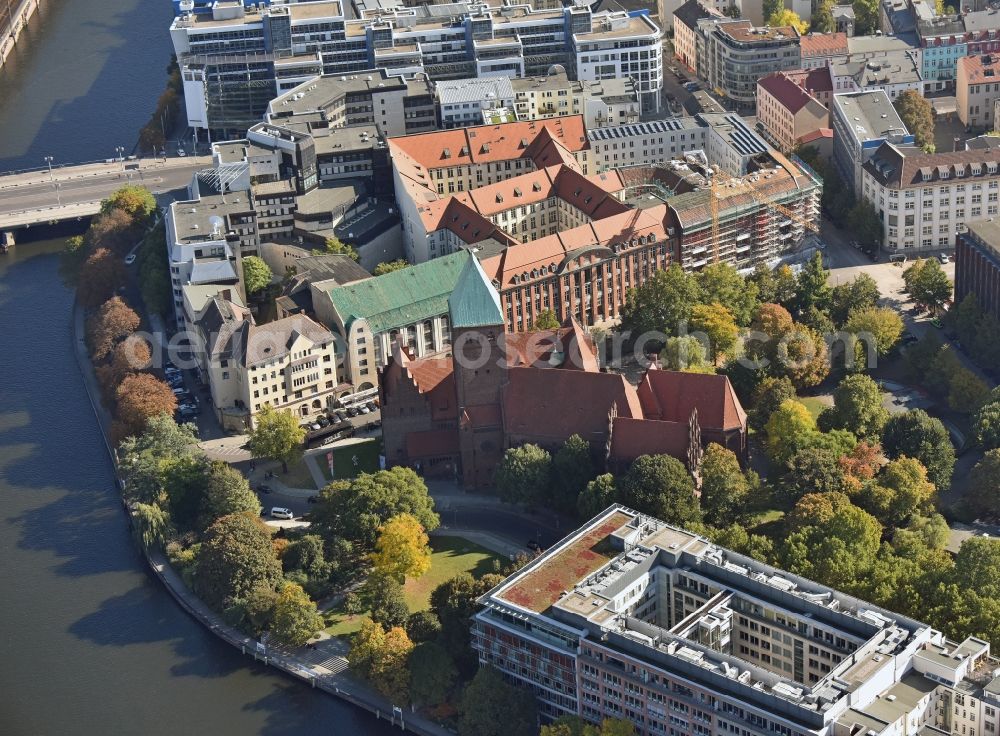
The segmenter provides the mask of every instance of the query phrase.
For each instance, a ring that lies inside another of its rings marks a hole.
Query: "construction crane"
[[[782,214],[792,221],[817,234],[821,231],[818,226],[810,220],[801,216],[791,209],[775,201],[772,197],[761,192],[747,177],[741,178],[733,177],[717,168],[712,168],[713,174],[710,183],[710,202],[712,253],[712,263],[718,263],[719,259],[720,228],[719,207],[719,200],[722,195],[719,191],[722,186],[727,186],[730,190],[748,194],[758,203],[775,210]]]

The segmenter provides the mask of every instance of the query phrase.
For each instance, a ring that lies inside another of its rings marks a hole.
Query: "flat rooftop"
[[[888,137],[891,131],[906,131],[905,126],[884,89],[870,91],[834,94],[833,108],[840,108],[846,121],[860,141],[875,140]]]

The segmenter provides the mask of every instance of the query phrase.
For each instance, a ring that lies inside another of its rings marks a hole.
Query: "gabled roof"
[[[470,328],[492,326],[502,326],[506,323],[498,294],[483,271],[478,259],[471,256],[467,261],[451,295],[448,299],[449,312],[452,328]]]
[[[803,88],[781,73],[773,73],[760,78],[757,83],[759,88],[764,90],[775,99],[775,101],[793,115],[797,113],[812,102],[817,106],[822,107],[821,103],[813,97]]]
[[[346,328],[356,319],[365,319],[376,334],[447,313],[449,296],[455,287],[464,266],[474,256],[464,250],[380,276],[330,289],[327,293]]]
[[[301,336],[315,344],[332,342],[334,338],[331,332],[305,315],[297,314],[260,325],[251,325],[247,337],[245,360],[245,365],[249,366],[273,360],[287,356],[296,340]]]
[[[713,12],[696,0],[688,0],[673,12],[675,24],[679,22],[692,30],[696,29],[698,20],[714,17],[718,17],[717,13]]]
[[[723,375],[692,373],[649,369],[640,382],[637,390],[644,416],[649,419],[687,423],[693,411],[697,409],[699,425],[704,429],[729,430],[745,428],[747,417],[727,377]]]
[[[846,55],[848,51],[848,38],[846,33],[838,32],[836,33],[811,33],[800,36],[800,46],[802,59],[834,55]]]
[[[864,165],[865,170],[884,186],[899,188],[926,186],[926,182],[934,183],[973,180],[997,176],[1000,169],[1000,148],[994,149],[975,148],[962,151],[927,154],[917,149],[902,149],[885,141]],[[993,173],[989,170],[992,165]]]
[[[623,463],[629,463],[644,455],[666,454],[678,458],[684,458],[689,448],[690,432],[688,421],[683,422],[644,420],[625,417],[616,417],[613,422],[612,437],[609,459]]]

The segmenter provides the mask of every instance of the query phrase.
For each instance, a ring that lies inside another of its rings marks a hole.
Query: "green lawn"
[[[300,457],[297,461],[289,465],[289,474],[282,474],[279,467],[276,471],[276,478],[286,485],[293,488],[315,489],[315,483],[304,458]]]
[[[831,404],[818,397],[800,397],[798,400],[808,409],[814,418],[817,418],[822,411],[830,406]]]
[[[475,576],[494,571],[493,561],[497,560],[502,564],[508,562],[503,557],[459,537],[431,537],[430,544],[432,551],[431,569],[424,576],[415,580],[408,580],[404,587],[405,597],[411,612],[427,609],[429,605],[431,592],[440,584],[462,572],[469,572]],[[333,636],[351,635],[358,630],[367,613],[356,615],[348,615],[337,609],[332,609],[326,613],[329,624],[325,630]]]
[[[315,459],[323,476],[329,481],[335,477],[339,479],[352,478],[363,472],[373,473],[379,470],[379,457],[381,450],[381,441],[375,437],[365,441],[341,446],[326,448],[321,452],[315,455]],[[333,452],[334,473],[332,477],[327,457],[328,452]]]

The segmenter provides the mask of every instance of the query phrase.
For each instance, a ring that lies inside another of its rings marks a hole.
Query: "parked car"
[[[124,260],[125,265],[130,266],[135,263],[136,259],[136,255],[133,253],[129,253]]]
[[[182,148],[178,148],[177,153],[178,157],[184,157],[187,155],[185,150]]]
[[[930,320],[930,322],[933,326],[938,329],[943,329],[943,325],[940,319],[935,317]]]
[[[349,407],[346,409],[348,417],[352,418],[358,416],[359,413],[357,408],[353,407]]]
[[[334,416],[337,422],[342,422],[346,421],[348,417],[345,411],[341,410],[334,411]]]
[[[319,423],[315,422],[308,427],[312,431],[317,431],[321,429],[322,429],[322,427]]]
[[[371,413],[371,410],[367,405],[363,405],[359,407],[358,411],[362,414],[366,414]]]
[[[370,401],[366,403],[366,407],[371,411],[373,412],[377,410],[377,406],[374,401]]]
[[[316,420],[316,423],[320,425],[320,427],[325,427],[329,426],[330,422],[328,418],[324,415],[320,415]]]
[[[941,264],[945,265],[949,263],[950,259],[948,255],[944,253],[940,253],[942,254],[939,254],[938,258]]]
[[[270,511],[270,516],[274,518],[290,520],[294,520],[294,514],[290,509],[283,507],[272,507]]]
[[[920,339],[917,336],[909,332],[904,332],[901,338],[901,343],[904,345],[909,345],[915,343]]]

